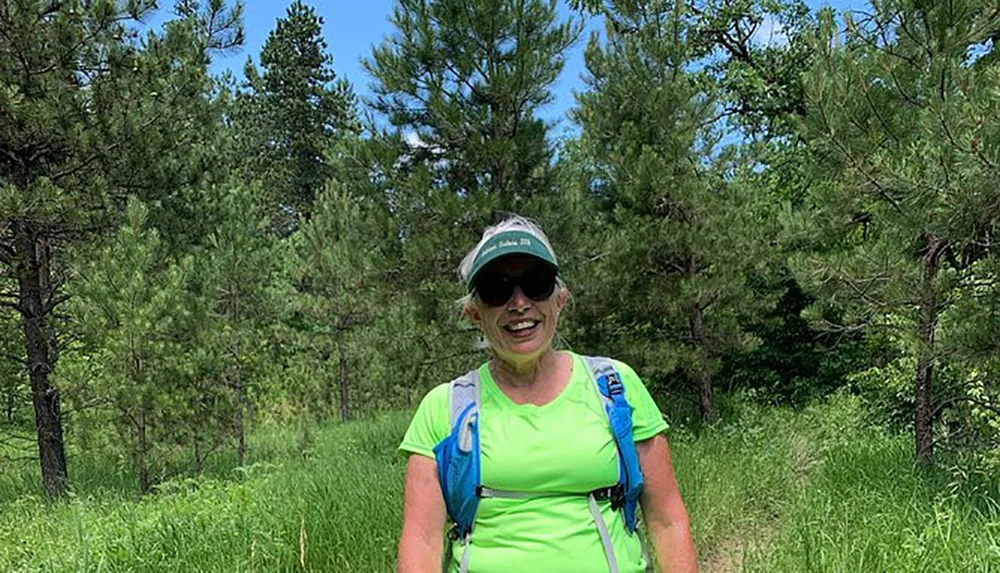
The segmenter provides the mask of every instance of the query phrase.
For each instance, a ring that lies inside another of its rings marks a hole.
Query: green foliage
[[[769,403],[782,403],[792,405],[803,405],[815,398],[825,396],[847,384],[849,375],[865,368],[869,359],[875,354],[872,344],[867,342],[858,334],[847,335],[814,330],[801,313],[813,300],[805,294],[792,278],[788,278],[782,286],[784,294],[773,309],[763,315],[758,323],[749,325],[748,330],[761,341],[759,346],[726,356],[720,376],[732,389],[757,391],[757,398]]]
[[[945,336],[938,321],[971,277],[975,263],[990,255],[982,239],[993,234],[999,211],[994,192],[1000,148],[988,142],[997,130],[996,65],[991,58],[974,59],[970,54],[1000,30],[1000,18],[986,3],[966,2],[961,10],[904,1],[874,4],[870,14],[846,15],[842,29],[829,11],[821,13],[819,30],[812,41],[818,56],[803,80],[809,110],[800,131],[810,144],[818,169],[830,175],[810,189],[809,208],[801,214],[815,223],[812,233],[825,238],[825,250],[794,257],[793,266],[804,285],[821,295],[823,305],[845,308],[845,324],[871,330],[892,330],[915,363],[915,397],[917,446],[926,462],[933,457],[932,427],[939,390],[933,387],[933,367],[955,368],[965,352],[950,357],[941,353],[934,339]]]
[[[580,24],[559,21],[555,2],[540,0],[399,0],[391,19],[396,32],[377,47],[364,65],[374,79],[372,108],[386,116],[393,127],[407,135],[413,160],[428,164],[435,173],[434,185],[446,186],[450,193],[470,197],[493,193],[497,200],[490,207],[518,211],[524,198],[550,189],[549,166],[553,153],[546,139],[547,125],[535,115],[538,109],[552,100],[550,89],[563,67],[563,53],[579,37]]]
[[[280,267],[279,253],[275,239],[267,233],[267,221],[262,209],[260,185],[235,185],[222,198],[223,219],[219,227],[208,239],[208,250],[202,256],[201,287],[210,307],[210,318],[203,323],[199,335],[210,342],[207,348],[214,364],[210,376],[219,379],[232,396],[232,422],[236,434],[238,455],[242,461],[245,454],[246,418],[253,408],[263,374],[268,371],[267,362],[265,328],[281,317],[281,307],[274,295],[273,287]],[[221,413],[217,405],[214,412],[205,412],[208,417],[218,417]]]
[[[635,361],[651,379],[663,379],[679,370],[698,382],[700,407],[706,420],[714,419],[711,378],[719,371],[721,357],[753,342],[741,325],[755,321],[760,312],[773,305],[773,298],[752,292],[747,283],[750,274],[768,274],[771,255],[766,248],[773,223],[757,189],[742,182],[750,168],[739,156],[716,148],[717,137],[711,120],[719,108],[706,75],[688,71],[694,50],[684,39],[692,34],[682,5],[664,1],[639,8],[627,3],[615,7],[617,30],[603,46],[594,38],[587,51],[590,91],[579,96],[580,107],[575,113],[583,128],[582,140],[593,163],[592,179],[586,183],[609,213],[598,239],[605,254],[588,292],[593,328],[615,328],[613,347]]]
[[[100,475],[94,490],[50,509],[30,497],[11,499],[7,487],[0,486],[0,529],[4,543],[0,547],[0,569],[23,571],[88,571],[102,569],[137,571],[196,568],[200,571],[289,571],[305,569],[387,571],[396,562],[393,548],[401,521],[402,488],[388,486],[401,478],[405,462],[394,450],[409,418],[398,415],[345,426],[319,428],[314,450],[308,459],[289,446],[294,443],[289,432],[271,428],[252,435],[249,462],[245,468],[219,467],[212,475],[195,478],[178,478],[158,485],[154,493],[138,501],[106,488],[114,476]]]
[[[19,356],[23,347],[23,335],[20,331],[20,327],[14,312],[0,305],[0,426],[11,425],[16,425],[24,420],[26,413],[23,408],[27,391],[27,381]],[[0,299],[5,298],[0,294]]]
[[[815,52],[807,39],[818,24],[806,3],[799,0],[708,0],[695,3],[694,27],[698,53],[706,59],[706,70],[717,78],[721,103],[731,121],[730,126],[754,137],[781,138],[794,134],[798,118],[807,113],[801,75],[807,70]]]
[[[58,360],[61,335],[65,330],[57,310],[66,299],[61,288],[72,274],[63,258],[65,248],[118,227],[126,197],[133,194],[149,205],[150,220],[173,248],[198,240],[208,218],[192,216],[203,213],[202,186],[220,171],[213,148],[222,123],[218,102],[209,96],[215,84],[208,72],[209,52],[237,46],[241,38],[239,6],[229,9],[222,0],[203,3],[180,0],[176,5],[177,18],[166,23],[160,32],[139,25],[156,5],[146,0],[42,3],[22,0],[5,0],[0,8],[4,33],[0,35],[0,192],[0,262],[18,282],[15,306],[24,327],[24,365],[28,363],[43,478],[48,494],[59,495],[67,488],[59,389],[48,381]]]
[[[237,151],[242,158],[241,172],[246,176],[262,182],[268,208],[278,230],[286,234],[295,227],[299,215],[308,216],[317,197],[334,169],[326,154],[333,141],[342,133],[358,130],[353,92],[346,80],[338,79],[332,67],[332,57],[322,36],[322,20],[311,7],[297,1],[289,5],[285,17],[280,18],[265,42],[260,55],[261,73],[249,59],[245,68],[246,83],[236,96],[233,109]]]
[[[793,0],[658,1],[574,0],[573,8],[605,19],[586,50],[587,78],[571,115],[581,133],[555,142],[540,117],[582,24],[548,0],[399,0],[391,17],[393,29],[366,61],[374,96],[361,106],[334,66],[317,12],[295,1],[247,65],[245,84],[209,75],[211,56],[241,43],[240,6],[217,0],[175,2],[174,17],[157,30],[143,24],[154,2],[0,2],[0,460],[17,460],[36,426],[44,464],[61,459],[63,423],[83,493],[104,469],[116,469],[115,489],[134,482],[182,505],[188,475],[201,474],[197,486],[225,498],[228,466],[249,461],[238,498],[278,475],[251,465],[268,457],[255,429],[273,424],[299,480],[315,455],[348,455],[314,424],[412,405],[429,389],[488,358],[454,304],[465,292],[454,270],[485,227],[512,211],[535,218],[552,238],[571,297],[556,345],[621,358],[637,368],[673,419],[707,473],[687,473],[701,541],[722,546],[742,510],[761,523],[777,511],[800,511],[805,524],[823,514],[797,490],[799,449],[815,447],[849,461],[876,452],[905,467],[895,432],[879,450],[872,434],[850,427],[865,452],[799,425],[856,412],[893,430],[911,427],[922,441],[922,459],[934,444],[976,454],[982,467],[995,468],[1000,437],[1000,304],[996,247],[1000,142],[997,53],[1000,18],[989,1],[967,0],[949,4],[889,0],[840,17]],[[295,568],[299,529],[306,508],[279,495],[293,510],[265,519],[267,534],[230,543],[253,558],[217,561],[195,542],[191,552],[114,541],[106,563],[136,569],[128,551],[170,554],[212,568]],[[788,560],[747,553],[746,567],[807,568],[816,562],[835,568],[855,557],[889,568],[900,563],[848,547],[835,558],[812,550],[820,540],[783,526],[751,543],[782,543]],[[340,549],[310,562],[328,569],[384,567],[392,554]],[[759,484],[729,471],[741,448],[766,452],[762,459],[744,461]],[[778,403],[807,408],[806,423],[764,406]],[[337,483],[332,476],[309,495],[317,508]],[[731,476],[737,486],[727,493],[715,489],[709,473]],[[709,428],[689,419],[691,396],[704,417],[722,422]],[[47,492],[62,491],[66,476],[43,471]],[[833,394],[831,410],[818,415],[805,405]],[[938,505],[978,524],[977,508]],[[40,568],[45,558],[18,553],[17,563]],[[347,520],[342,514],[308,515],[308,520]],[[728,509],[698,500],[700,488]],[[815,499],[838,493],[836,478]],[[212,519],[185,505],[192,519]]]
[[[315,363],[312,378],[320,393],[305,403],[316,402],[319,397],[332,410],[335,404],[339,405],[341,419],[346,420],[350,416],[349,395],[353,349],[352,334],[372,321],[375,310],[374,288],[378,287],[376,258],[368,245],[375,228],[361,204],[346,188],[331,181],[317,200],[313,217],[302,228],[299,236],[296,283],[301,294],[296,311],[302,318],[301,331],[311,359],[320,359]]]
[[[73,388],[75,400],[95,400],[113,405],[121,445],[133,459],[143,492],[152,485],[150,472],[151,454],[157,443],[174,441],[180,438],[173,431],[195,421],[188,413],[185,395],[191,390],[184,385],[189,379],[185,371],[191,364],[177,358],[184,356],[178,334],[187,328],[190,312],[183,281],[191,266],[190,259],[163,266],[159,262],[164,253],[159,233],[147,226],[148,209],[136,199],[130,199],[126,212],[126,223],[115,238],[96,252],[89,264],[81,265],[79,278],[74,284],[73,314],[78,317],[84,344],[99,349],[89,357],[96,362],[98,376],[85,382],[87,387]]]

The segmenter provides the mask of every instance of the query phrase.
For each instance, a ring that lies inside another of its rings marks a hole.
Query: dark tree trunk
[[[17,386],[15,382],[11,382],[9,386],[5,387],[4,406],[4,415],[7,423],[13,423],[18,401],[17,390]]]
[[[934,459],[933,424],[934,419],[933,392],[933,371],[935,359],[935,334],[940,310],[934,283],[941,257],[947,246],[946,240],[932,234],[927,240],[927,251],[923,259],[924,274],[920,305],[919,322],[917,326],[920,343],[915,384],[915,428],[916,456],[919,463],[926,466],[933,465]]]
[[[194,452],[196,464],[196,470],[198,474],[202,474],[204,467],[204,457],[202,453],[201,445],[201,441],[196,437],[194,441]]]
[[[136,462],[140,492],[145,495],[150,489],[150,479],[148,465],[148,452],[146,414],[146,409],[144,405],[140,410],[136,419],[137,441]]]
[[[235,367],[235,377],[234,382],[237,401],[237,407],[235,423],[238,442],[238,460],[240,466],[244,465],[246,452],[245,427],[244,413],[246,410],[246,398],[242,375],[242,366],[240,342],[240,338],[238,335],[234,343],[233,351]]]
[[[59,391],[49,384],[49,376],[55,367],[56,354],[51,346],[53,339],[47,322],[52,296],[49,287],[47,253],[38,254],[45,244],[29,222],[16,219],[12,221],[14,257],[14,270],[18,281],[19,295],[18,309],[22,318],[30,384],[34,408],[43,486],[48,496],[55,497],[64,494],[68,485],[68,477],[64,449]]]
[[[697,358],[697,374],[699,385],[699,408],[703,421],[710,424],[716,421],[716,412],[714,406],[714,397],[712,385],[712,371],[706,353],[704,337],[703,310],[699,304],[695,304],[691,321],[691,334]]]
[[[340,402],[340,413],[341,421],[347,421],[349,417],[348,388],[348,361],[345,350],[341,347],[339,359],[339,380]]]

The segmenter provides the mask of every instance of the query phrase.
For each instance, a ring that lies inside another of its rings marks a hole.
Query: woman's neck
[[[496,355],[490,360],[490,370],[495,381],[503,385],[514,387],[532,386],[536,381],[544,379],[556,371],[559,365],[559,353],[550,347],[536,359],[520,363],[511,361],[507,361]]]

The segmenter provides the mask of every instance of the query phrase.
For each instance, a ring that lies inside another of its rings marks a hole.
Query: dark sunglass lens
[[[550,297],[554,291],[556,279],[556,275],[547,269],[543,270],[540,269],[527,273],[521,277],[520,284],[522,291],[528,297],[534,300],[539,301],[544,300]]]
[[[475,283],[475,290],[481,301],[490,306],[499,306],[505,304],[509,299],[513,291],[513,286],[510,278],[502,275],[491,274],[479,277]]]

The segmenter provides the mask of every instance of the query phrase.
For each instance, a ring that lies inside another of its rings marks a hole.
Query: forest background
[[[620,358],[638,370],[674,427],[697,434],[718,432],[744,408],[802,410],[834,396],[855,401],[867,425],[910,436],[909,461],[919,475],[941,465],[987,476],[1000,464],[1000,289],[996,236],[1000,213],[1000,5],[988,0],[882,1],[839,13],[788,0],[575,0],[565,6],[542,0],[397,0],[390,19],[392,30],[362,62],[368,78],[338,76],[314,8],[292,3],[240,76],[212,73],[213,61],[241,47],[243,6],[218,0],[181,0],[164,13],[150,0],[2,0],[0,18],[0,477],[17,475],[1,502],[75,495],[74,459],[99,460],[129,490],[143,495],[216,466],[245,467],[256,434],[290,427],[298,452],[310,451],[318,427],[413,407],[428,389],[481,362],[485,355],[474,327],[459,320],[457,265],[485,227],[514,212],[537,220],[554,243],[573,300],[560,325],[559,347]],[[585,44],[585,78],[558,138],[545,114],[568,49]],[[371,83],[362,99],[347,80]]]

